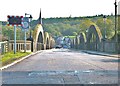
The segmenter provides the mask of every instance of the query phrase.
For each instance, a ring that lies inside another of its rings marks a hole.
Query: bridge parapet
[[[1,53],[5,53],[11,51],[9,52],[14,51],[14,40],[10,40],[8,43],[8,41],[4,42],[1,43],[1,51],[2,49]],[[16,43],[16,51],[19,52],[24,52],[24,40],[17,40]],[[26,52],[31,52],[31,41],[26,41]]]
[[[100,44],[102,37],[101,31],[100,30],[98,26],[96,25],[91,25],[88,30],[87,35],[87,40],[86,45],[87,43],[87,49],[90,50],[98,50],[100,48]]]
[[[86,34],[82,32],[82,33],[79,34],[79,49],[84,50],[85,48],[85,44],[87,40],[86,38]]]
[[[48,32],[45,32],[44,35],[44,42],[45,46],[44,49],[50,49],[50,38]]]
[[[34,45],[33,43],[34,49],[33,47],[34,50],[32,51],[36,51],[40,49],[43,50],[44,50],[44,35],[43,28],[41,24],[37,24],[33,32],[33,39]],[[37,47],[38,43],[42,43],[42,46],[38,46]],[[40,47],[42,48],[39,48]]]
[[[50,49],[54,48],[55,46],[55,41],[51,35],[49,37],[50,42],[49,43]]]
[[[72,48],[74,48],[84,50],[101,51],[104,52],[112,52],[110,53],[116,52],[116,43],[112,41],[102,40],[103,38],[100,30],[98,26],[96,25],[91,25],[89,28],[87,33],[81,33],[73,39],[72,46],[73,44]],[[118,45],[120,45],[119,42]]]

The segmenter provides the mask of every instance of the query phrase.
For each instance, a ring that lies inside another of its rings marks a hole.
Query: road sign
[[[23,19],[22,26],[23,29],[29,29],[29,18],[28,17],[24,17]]]
[[[3,21],[2,24],[3,26],[7,25],[7,22]]]
[[[9,24],[7,25],[11,25],[14,26],[14,54],[16,54],[16,26],[22,26],[23,16],[9,16],[8,14],[7,19],[8,17],[8,22]]]
[[[20,25],[21,26],[22,25],[23,17],[24,16],[12,16],[8,15],[7,18],[8,16],[8,22],[9,24],[7,25],[12,25],[12,26],[16,25],[16,26]]]

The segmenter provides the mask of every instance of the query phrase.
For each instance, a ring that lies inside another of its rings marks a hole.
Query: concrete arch
[[[52,37],[52,36],[49,37],[50,41],[50,49],[54,48],[55,44],[55,41]]]
[[[42,32],[40,31],[39,35],[38,36],[38,41],[36,42],[44,43],[43,40]]]
[[[86,37],[85,32],[84,34],[83,32],[79,34],[79,43],[86,43],[87,39],[86,41]]]
[[[79,34],[79,49],[83,49],[81,50],[85,49],[85,44],[87,40],[86,39],[86,34],[82,32],[82,33]]]
[[[101,32],[98,26],[96,25],[91,25],[88,30],[87,35],[87,48],[91,50],[97,50],[99,46],[100,41],[101,43],[102,36]]]
[[[50,43],[49,36],[48,32],[45,32],[44,36],[45,40],[44,38],[45,45],[45,49],[49,49],[50,47]]]
[[[41,50],[42,49],[43,51],[44,47],[44,35],[43,28],[41,24],[37,24],[35,27],[34,31],[33,32],[33,37],[34,41],[33,39],[34,45],[34,51]]]
[[[75,48],[76,46],[76,38],[72,39],[72,48]]]
[[[78,49],[79,49],[79,35],[75,37],[75,48]]]
[[[50,48],[51,50],[53,46],[53,40],[52,36],[49,36],[50,44],[49,42]]]

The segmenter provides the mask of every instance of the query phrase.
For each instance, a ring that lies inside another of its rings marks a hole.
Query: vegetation
[[[4,54],[2,58],[2,64],[3,66],[13,62],[18,59],[20,59],[20,58],[28,55],[29,54],[31,53],[29,52],[24,53],[22,52],[16,52],[16,54],[15,54],[12,52],[8,52]]]
[[[14,27],[13,26],[9,26],[5,25],[5,27],[3,24],[2,29],[3,40],[7,40],[5,39],[10,40],[8,39],[13,40],[14,40]],[[16,36],[17,34],[16,39],[19,40],[24,40],[24,31],[20,28],[22,27],[17,27],[16,30]],[[27,38],[29,35],[29,31],[27,31]]]
[[[100,16],[96,16],[80,17],[76,17],[70,18],[72,17],[60,18],[51,18],[43,19],[43,24],[44,30],[50,33],[54,36],[75,36],[79,34],[81,32],[86,32],[86,31],[90,26],[91,25],[93,24],[98,26],[100,29],[102,33],[103,36],[104,34],[105,29],[106,31],[106,35],[108,39],[111,39],[114,35],[114,16],[107,16],[106,21],[107,22],[104,22],[103,17],[103,15],[98,15]]]
[[[95,16],[79,17],[68,17],[52,18],[43,18],[43,25],[44,31],[46,31],[52,35],[53,36],[75,36],[79,34],[81,32],[86,32],[86,31],[90,26],[92,24],[97,25],[100,29],[102,33],[103,36],[105,30],[106,28],[106,34],[108,39],[111,39],[114,35],[114,16],[110,15],[112,16],[107,16],[106,22],[104,24],[103,15],[97,15]],[[7,26],[3,26],[2,29],[2,33],[4,37],[7,37],[7,40],[10,36],[11,41],[14,37],[14,31],[13,27]],[[24,39],[24,33],[19,26],[17,29],[17,39]],[[37,20],[33,20],[31,24],[32,28],[33,30],[38,21]],[[29,30],[27,33],[27,37],[29,37]]]

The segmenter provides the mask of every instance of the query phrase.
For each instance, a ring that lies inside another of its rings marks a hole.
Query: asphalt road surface
[[[23,61],[2,71],[2,83],[5,84],[118,84],[118,59],[116,58],[104,56],[97,55],[93,55],[85,53],[78,51],[71,50],[65,49],[54,49],[50,50],[45,50],[33,56],[28,58]]]

